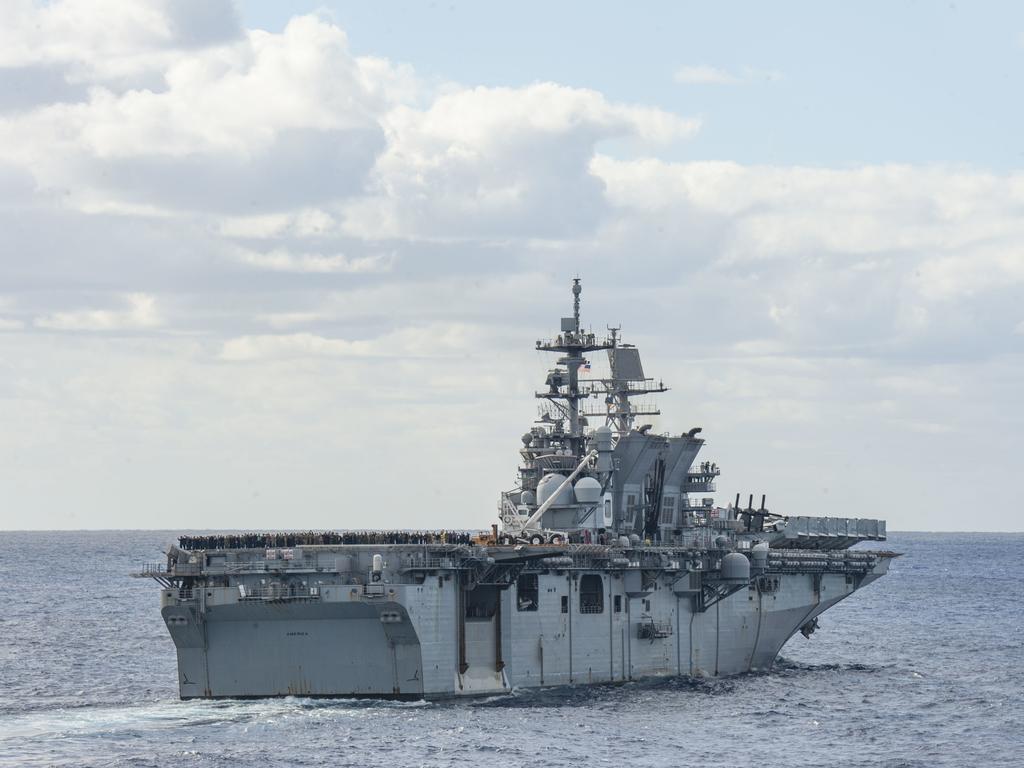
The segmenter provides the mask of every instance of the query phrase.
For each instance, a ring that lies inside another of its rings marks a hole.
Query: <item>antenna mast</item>
[[[578,334],[580,330],[580,297],[582,290],[580,278],[576,277],[573,281],[572,291],[574,298],[574,318],[575,332]]]
[[[553,340],[537,341],[536,347],[538,351],[556,352],[561,354],[557,361],[557,367],[549,371],[547,378],[548,392],[536,392],[536,396],[555,403],[568,419],[569,423],[567,438],[572,443],[574,455],[580,455],[583,439],[580,417],[579,401],[590,396],[590,390],[581,390],[579,384],[579,368],[586,363],[584,354],[595,351],[612,348],[612,344],[606,341],[598,341],[595,334],[581,331],[580,318],[580,297],[582,290],[580,278],[574,278],[572,287],[573,301],[573,316],[561,318],[561,333]]]
[[[604,395],[605,410],[589,410],[586,415],[605,416],[607,425],[613,428],[619,436],[625,435],[632,429],[636,416],[660,415],[660,410],[650,406],[634,405],[630,402],[630,397],[661,393],[669,389],[661,382],[644,376],[638,350],[631,344],[620,344],[618,333],[621,327],[608,327],[610,377],[594,381],[589,390],[590,394]]]

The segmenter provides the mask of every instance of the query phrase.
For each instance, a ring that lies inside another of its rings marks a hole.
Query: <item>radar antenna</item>
[[[582,290],[580,278],[576,277],[573,281],[572,291],[574,298],[574,318],[575,332],[579,334],[580,328],[580,297]]]
[[[634,397],[662,393],[669,389],[662,383],[644,375],[638,349],[633,345],[620,343],[618,335],[621,327],[609,327],[609,357],[610,377],[594,380],[589,390],[589,394],[604,395],[605,410],[591,410],[587,415],[604,415],[608,426],[614,429],[620,437],[632,429],[637,416],[660,415],[660,411],[651,404],[634,404],[629,399]]]

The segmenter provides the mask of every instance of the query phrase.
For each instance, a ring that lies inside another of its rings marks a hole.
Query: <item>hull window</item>
[[[519,611],[537,611],[539,600],[538,575],[534,574],[520,575],[517,581],[517,607]]]
[[[580,613],[585,614],[599,614],[603,612],[603,580],[600,575],[592,574],[586,574],[581,577],[579,587]]]

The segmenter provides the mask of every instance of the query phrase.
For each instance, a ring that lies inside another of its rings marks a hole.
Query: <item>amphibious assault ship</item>
[[[723,507],[715,504],[718,463],[696,460],[704,442],[697,427],[678,434],[658,434],[637,419],[658,413],[645,399],[667,388],[644,372],[638,349],[622,341],[617,327],[601,338],[580,324],[580,281],[573,282],[573,315],[562,319],[559,334],[535,347],[558,356],[543,385],[539,419],[522,438],[517,488],[499,494],[498,522],[487,533],[397,532],[252,534],[183,537],[168,550],[166,562],[145,567],[140,574],[160,582],[162,614],[176,648],[180,698],[303,696],[421,698],[492,694],[522,687],[604,683],[660,676],[721,676],[770,669],[782,646],[797,632],[810,636],[821,613],[885,573],[894,553],[850,548],[860,542],[885,540],[884,520],[779,515],[740,497]],[[608,356],[607,375],[590,377],[590,356]]]

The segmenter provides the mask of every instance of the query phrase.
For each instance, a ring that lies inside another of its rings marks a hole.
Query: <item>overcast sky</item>
[[[718,501],[762,492],[777,513],[883,517],[894,530],[1019,530],[1024,408],[1024,5],[1009,3],[643,3],[359,3],[198,0],[3,0],[0,8],[0,528],[244,528],[489,527],[499,491],[514,485],[519,435],[530,427],[547,364],[532,348],[571,309],[570,278],[582,276],[584,324],[619,324],[643,352],[646,370],[670,384],[656,429],[676,433],[702,425],[706,458],[723,466]]]

